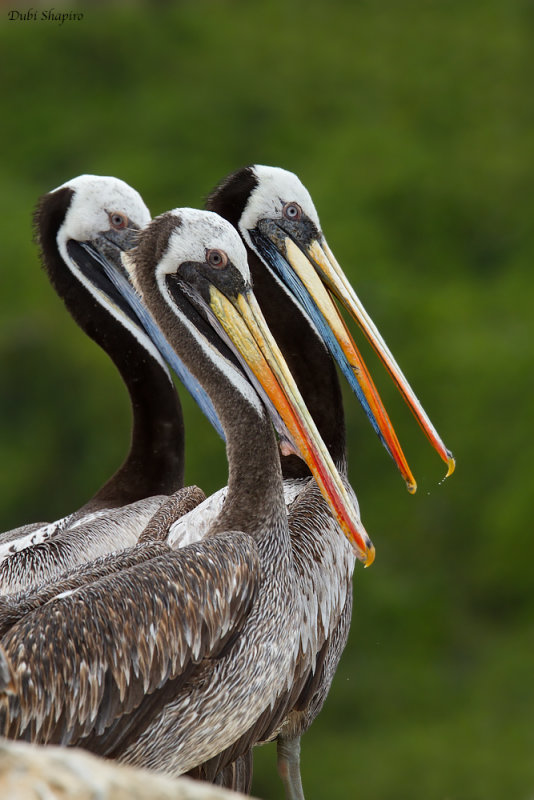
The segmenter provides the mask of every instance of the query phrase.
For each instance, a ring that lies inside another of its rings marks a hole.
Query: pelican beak
[[[308,248],[307,256],[329,289],[345,307],[357,323],[380,358],[415,417],[426,436],[436,451],[447,465],[447,477],[455,471],[455,461],[453,455],[446,447],[420,403],[378,330],[374,324],[334,256],[324,238],[313,240]]]
[[[101,298],[102,304],[112,310],[122,318],[128,318],[133,324],[138,324],[138,320],[123,294],[119,289],[118,283],[111,278],[119,274],[118,280],[126,282],[121,263],[122,248],[116,243],[108,241],[103,235],[90,241],[80,242],[71,239],[67,244],[67,251],[71,259],[92,287],[92,291]]]
[[[304,245],[296,235],[292,236],[277,221],[265,219],[259,222],[256,231],[249,231],[254,245],[295,295],[318,329],[325,342],[359,399],[382,442],[396,463],[411,493],[416,492],[416,484],[390,420],[364,362],[332,298],[332,294],[341,302],[360,326],[383,362],[431,443],[448,466],[447,478],[453,471],[455,463],[451,453],[446,448],[372,321],[366,312],[323,237],[310,236]]]
[[[368,566],[374,561],[375,550],[361,521],[357,509],[352,501],[309,413],[280,351],[268,328],[262,313],[252,292],[247,290],[229,298],[210,283],[209,306],[236,349],[239,357],[243,359],[282,419],[314,477],[324,497],[331,507],[340,526],[353,547],[356,557]]]

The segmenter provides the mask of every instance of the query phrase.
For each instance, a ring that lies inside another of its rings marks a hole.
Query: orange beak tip
[[[410,480],[406,481],[406,487],[408,491],[412,495],[416,493],[417,489],[417,482],[413,478]]]
[[[454,472],[455,468],[456,465],[455,460],[451,452],[447,450],[447,458],[448,470],[446,475],[445,478],[447,478]]]
[[[364,569],[372,565],[375,559],[375,549],[373,545],[369,539],[367,550],[366,558],[364,562]]]

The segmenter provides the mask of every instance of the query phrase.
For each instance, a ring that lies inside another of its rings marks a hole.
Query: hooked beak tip
[[[375,555],[376,555],[374,546],[370,540],[368,539],[366,543],[367,547],[366,553],[366,557],[364,561],[364,568],[371,566],[375,559]]]
[[[455,468],[456,465],[455,460],[451,452],[447,450],[447,458],[448,470],[446,475],[445,478],[447,478],[454,472]]]

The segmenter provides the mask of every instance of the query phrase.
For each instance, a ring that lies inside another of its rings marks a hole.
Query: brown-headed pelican
[[[44,266],[52,284],[79,326],[106,351],[117,367],[129,393],[133,416],[131,446],[124,463],[81,509],[54,523],[28,525],[2,534],[0,541],[0,594],[31,588],[44,580],[54,577],[75,565],[109,551],[134,544],[139,534],[164,499],[183,485],[184,430],[180,404],[173,382],[161,356],[145,332],[139,319],[105,275],[99,260],[102,255],[127,249],[132,245],[136,234],[151,218],[140,195],[126,183],[113,177],[83,175],[69,181],[41,198],[35,213],[35,228]],[[186,370],[178,375],[213,422],[217,424],[211,403]]]
[[[298,178],[286,170],[258,165],[241,169],[224,179],[210,196],[206,205],[236,226],[246,244],[254,292],[272,332],[297,383],[308,408],[341,473],[346,477],[346,446],[343,408],[339,383],[330,352],[360,400],[381,439],[398,464],[411,492],[416,485],[363,362],[329,295],[334,294],[360,324],[402,392],[430,441],[452,472],[454,462],[326,244],[312,199]],[[294,505],[288,509],[294,557],[300,569],[300,586],[312,621],[300,645],[304,652],[308,643],[308,680],[302,683],[306,660],[304,656],[298,663],[301,672],[295,676],[295,706],[282,725],[269,736],[277,735],[279,766],[289,800],[303,799],[299,762],[300,737],[321,710],[349,633],[352,603],[352,558],[344,540],[338,537],[345,556],[332,559],[335,522],[326,510],[318,516],[316,491],[307,479],[308,471],[302,461],[290,455],[282,458],[282,470],[287,488],[293,479],[299,487]],[[216,761],[202,773],[212,779],[217,767]],[[337,593],[336,602],[325,604],[324,598],[334,595],[333,586]],[[235,788],[248,789],[246,781]],[[201,506],[191,516],[199,514]]]
[[[302,628],[307,624],[287,521],[277,443],[265,409],[253,386],[259,383],[287,427],[289,437],[304,456],[341,529],[352,543],[356,556],[369,565],[375,552],[359,519],[359,514],[312,422],[250,290],[246,254],[237,232],[216,214],[180,209],[157,218],[146,227],[127,259],[144,300],[166,337],[211,397],[226,434],[229,469],[228,495],[205,540],[75,587],[57,584],[57,595],[16,623],[2,640],[0,731],[10,737],[80,746],[125,761],[178,775],[240,742],[247,743],[249,730],[264,730],[284,719],[291,703]],[[235,351],[231,358],[219,337]],[[125,560],[124,552],[107,559]]]

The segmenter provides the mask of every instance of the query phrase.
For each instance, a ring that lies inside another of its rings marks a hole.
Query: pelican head
[[[57,255],[76,280],[83,285],[95,301],[120,323],[168,373],[166,362],[170,365],[218,432],[222,435],[222,428],[210,400],[198,383],[180,361],[163,336],[153,335],[157,328],[135,294],[122,264],[121,255],[135,244],[140,231],[151,219],[150,212],[138,192],[122,180],[114,177],[90,175],[82,175],[66,182],[41,198],[35,213],[37,236],[45,257],[43,262],[48,266],[57,261]],[[50,275],[53,284],[59,280],[56,273]]]
[[[82,284],[98,304],[103,307],[123,325],[129,328],[155,358],[162,362],[161,358],[148,338],[140,334],[138,321],[106,275],[102,265],[103,260],[120,261],[116,253],[131,247],[139,230],[150,221],[150,213],[138,192],[123,181],[113,177],[82,175],[68,181],[42,197],[37,208],[35,218],[38,237],[45,256],[45,266],[54,263],[49,251],[55,249],[63,263],[78,282]]]
[[[337,308],[334,298],[340,302],[359,325],[384,364],[432,445],[448,466],[447,476],[454,470],[454,459],[445,446],[331,251],[322,232],[318,215],[309,193],[295,174],[280,168],[256,165],[237,171],[225,179],[208,198],[208,207],[222,214],[237,227],[247,245],[254,251],[309,318],[342,370],[384,445],[397,464],[410,492],[416,491],[416,484],[385,409],[364,362]]]

